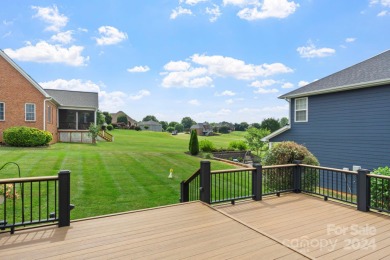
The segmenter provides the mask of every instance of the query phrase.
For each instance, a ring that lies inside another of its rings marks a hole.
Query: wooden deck
[[[199,202],[182,204],[115,215],[99,218],[72,222],[70,227],[58,228],[54,226],[16,231],[14,235],[7,233],[0,234],[0,259],[141,259],[182,259],[186,258],[197,259],[303,259],[307,258],[332,259],[355,259],[360,258],[373,259],[390,258],[390,217],[386,215],[359,212],[353,207],[301,194],[290,193],[280,197],[266,197],[260,202],[248,201],[238,202],[233,206],[229,204],[210,207]]]

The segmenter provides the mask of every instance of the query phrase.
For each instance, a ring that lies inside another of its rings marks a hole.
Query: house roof
[[[300,97],[336,92],[354,89],[370,87],[387,84],[390,84],[390,50],[388,50],[371,58],[363,61],[345,69],[313,82],[307,85],[285,94],[278,97],[283,99]]]
[[[146,126],[144,125],[153,126],[151,125],[158,126],[163,126],[159,123],[151,120],[147,121],[142,121],[137,124],[140,126]]]
[[[94,92],[69,91],[68,90],[46,89],[44,90],[59,103],[61,107],[78,108],[85,108],[97,110],[99,106],[98,99],[98,93]]]
[[[124,112],[123,111],[119,111],[116,113],[111,113],[112,119],[113,122],[117,122],[117,118],[121,115],[123,115],[127,117],[127,120],[134,124],[138,123],[137,122],[137,121],[133,119]]]
[[[40,85],[20,67],[2,50],[0,48],[0,56],[2,57],[12,66],[27,80],[44,96],[47,98],[49,98],[50,97]]]

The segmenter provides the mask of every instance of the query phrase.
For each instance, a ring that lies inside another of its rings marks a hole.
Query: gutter
[[[49,98],[44,99],[44,103],[43,114],[43,130],[46,131],[46,101],[50,101],[54,99],[51,97],[47,97]]]

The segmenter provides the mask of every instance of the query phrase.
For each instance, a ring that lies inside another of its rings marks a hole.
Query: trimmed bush
[[[196,130],[192,130],[191,135],[189,148],[191,155],[197,155],[199,152],[199,144]]]
[[[304,164],[319,166],[319,162],[315,156],[304,146],[290,141],[285,141],[287,142],[282,142],[272,147],[266,154],[262,161],[264,165],[274,165],[291,164],[296,160],[300,160]]]
[[[199,143],[200,150],[203,152],[212,152],[216,150],[216,148],[215,148],[213,143],[211,141],[204,139],[206,140],[201,140]]]
[[[242,151],[248,150],[248,146],[246,142],[241,140],[239,141],[233,141],[229,143],[228,148],[229,149],[237,150]]]
[[[134,130],[139,131],[141,131],[141,128],[138,126],[137,125],[134,129]]]
[[[110,124],[108,125],[107,126],[107,130],[112,131],[114,127],[112,127],[114,126]]]
[[[23,147],[31,147],[47,145],[52,141],[52,135],[50,132],[41,130],[35,128],[20,126],[18,127],[12,127],[5,130],[3,135],[5,143],[12,146]]]

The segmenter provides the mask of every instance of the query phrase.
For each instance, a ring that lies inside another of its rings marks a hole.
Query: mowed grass
[[[171,204],[179,202],[180,190],[180,182],[193,174],[198,168],[202,159],[187,155],[189,135],[183,134],[173,136],[168,133],[160,133],[144,131],[116,130],[112,132],[115,137],[115,141],[111,143],[99,141],[97,145],[85,144],[58,143],[46,148],[22,148],[0,147],[0,167],[7,162],[15,162],[21,167],[21,177],[44,176],[56,175],[59,170],[71,170],[71,203],[77,207],[72,211],[71,218],[75,219],[112,213]],[[241,135],[233,133],[228,135],[210,137],[217,147],[226,147],[230,141],[243,139]],[[9,165],[0,172],[0,179],[17,177],[17,168],[13,165]],[[233,166],[212,160],[211,166],[212,170],[233,168]],[[173,179],[168,178],[170,168],[174,168]]]

